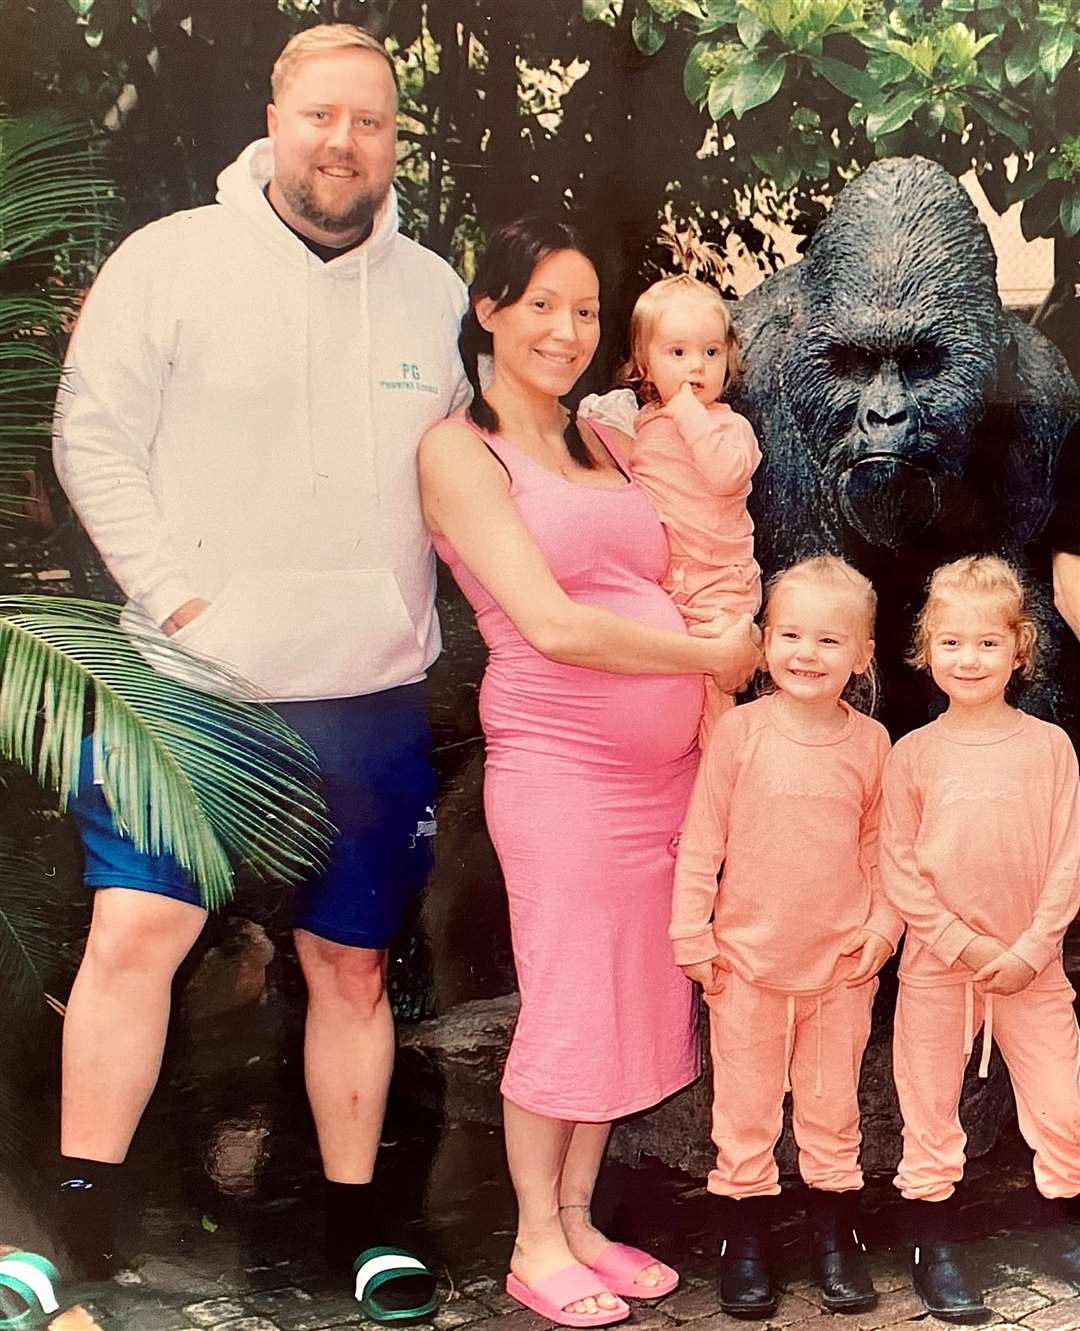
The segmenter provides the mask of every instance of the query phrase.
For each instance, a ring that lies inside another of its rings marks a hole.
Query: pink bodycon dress
[[[571,1121],[604,1122],[651,1106],[697,1076],[696,1006],[691,985],[676,966],[667,934],[675,860],[673,842],[686,810],[698,760],[697,731],[703,700],[702,676],[619,675],[553,662],[532,648],[444,539],[434,542],[472,606],[490,654],[479,697],[486,740],[485,810],[506,883],[521,1007],[501,1087],[508,1100],[534,1113]],[[582,486],[544,469],[505,439],[484,435],[485,442],[509,473],[511,500],[561,586],[574,599],[671,632],[685,632],[680,613],[659,585],[669,562],[664,531],[644,494],[632,483],[613,489]]]

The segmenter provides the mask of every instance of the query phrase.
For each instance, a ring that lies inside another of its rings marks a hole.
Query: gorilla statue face
[[[963,188],[942,168],[915,157],[876,163],[845,189],[800,266],[808,316],[804,335],[786,356],[783,379],[790,409],[825,482],[833,487],[844,519],[869,543],[895,548],[932,525],[946,504],[950,485],[960,484],[974,433],[994,387],[1005,340],[1002,309],[994,278],[995,261],[988,237]]]

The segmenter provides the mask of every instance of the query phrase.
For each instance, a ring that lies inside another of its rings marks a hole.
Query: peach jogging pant
[[[876,979],[854,988],[841,984],[817,996],[788,995],[749,984],[730,972],[721,993],[708,996],[713,1077],[712,1135],[719,1155],[706,1183],[710,1192],[738,1198],[780,1192],[774,1149],[782,1132],[784,1093],[791,1090],[799,1170],[807,1185],[826,1191],[844,1191],[863,1187],[858,1155],[861,1143],[858,1086],[861,1065],[869,1033]]]
[[[924,987],[901,982],[894,1025],[893,1067],[903,1121],[903,1154],[894,1183],[905,1198],[939,1201],[948,1197],[964,1172],[966,1137],[960,1125],[958,1109],[966,1065],[977,1033],[985,1021],[1010,1073],[1021,1132],[1034,1153],[1034,1176],[1039,1192],[1048,1199],[1080,1195],[1080,1040],[1070,987],[1021,991],[1013,995],[982,996],[970,984]]]

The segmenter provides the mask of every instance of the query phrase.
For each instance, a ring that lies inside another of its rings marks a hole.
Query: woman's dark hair
[[[497,414],[483,396],[479,379],[478,356],[492,353],[493,336],[481,326],[475,311],[476,302],[485,297],[494,301],[496,310],[513,305],[522,297],[537,265],[550,254],[564,250],[573,250],[583,255],[599,271],[598,258],[578,227],[568,217],[547,213],[533,213],[501,226],[489,238],[469,291],[470,305],[463,318],[458,344],[465,371],[473,390],[473,398],[468,410],[469,418],[482,429],[494,434],[500,429]],[[583,467],[592,468],[595,463],[579,432],[576,419],[572,417],[563,433],[570,456]]]

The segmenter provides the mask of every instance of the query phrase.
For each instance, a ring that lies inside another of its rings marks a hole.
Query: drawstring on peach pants
[[[786,1001],[786,1014],[784,1064],[784,1083],[783,1088],[785,1093],[791,1091],[790,1068],[793,1051],[796,1016],[796,997],[788,994]],[[823,1043],[822,995],[818,994],[816,998],[816,1064],[814,1094],[819,1098],[823,1093],[823,1075],[822,1071]]]
[[[978,1077],[987,1079],[993,1038],[993,994],[986,994],[984,1001],[984,1016]],[[971,981],[965,982],[964,1039],[963,1049],[965,1058],[970,1057],[974,1043],[974,988]]]
[[[790,1067],[793,1051],[796,1009],[796,1001],[794,995],[788,995],[786,1001],[786,1016],[784,1062],[784,1083],[783,1088],[785,1093],[791,1091]]]

